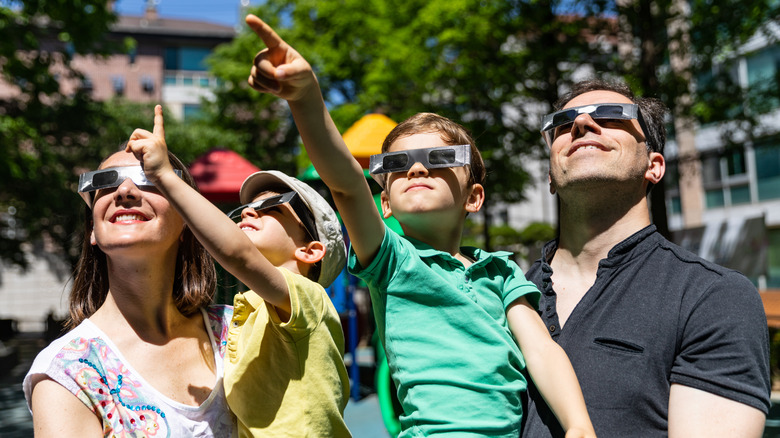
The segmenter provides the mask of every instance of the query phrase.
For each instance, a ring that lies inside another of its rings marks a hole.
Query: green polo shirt
[[[518,437],[522,414],[520,393],[527,388],[522,372],[526,364],[508,326],[504,310],[516,299],[524,295],[534,307],[539,301],[539,291],[523,274],[507,252],[490,253],[474,248],[462,248],[461,253],[477,261],[467,268],[454,257],[408,237],[403,237],[386,227],[384,239],[374,260],[365,268],[360,266],[353,251],[349,255],[349,270],[368,284],[380,339],[385,347],[392,377],[398,389],[398,396],[404,410],[401,437],[447,434],[460,437]]]

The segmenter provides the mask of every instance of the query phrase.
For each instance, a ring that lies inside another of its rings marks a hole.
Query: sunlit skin
[[[459,226],[465,217],[465,212],[477,212],[482,204],[474,205],[471,197],[475,191],[482,193],[482,188],[480,184],[469,185],[470,170],[466,166],[447,168],[426,169],[421,163],[417,162],[408,171],[390,173],[387,177],[385,190],[382,194],[382,205],[384,217],[394,216],[401,223],[405,233],[413,237],[418,236],[417,230],[437,229],[442,230],[455,229],[460,230]],[[389,148],[388,152],[446,146],[447,144],[438,133],[419,133],[397,139]],[[422,238],[416,237],[424,241],[431,238],[428,233]]]
[[[294,252],[297,247],[306,246],[307,234],[291,207],[287,204],[283,204],[259,211],[248,207],[243,209],[238,225],[269,261],[275,265],[280,266],[290,259],[290,254]],[[280,194],[275,192],[263,192],[254,198],[253,202]]]
[[[126,179],[121,185],[115,188],[98,190],[95,194],[92,211],[94,223],[94,228],[91,238],[91,244],[97,244],[106,254],[121,250],[124,258],[134,254],[138,257],[146,257],[146,253],[152,248],[159,252],[159,242],[166,242],[164,246],[175,255],[178,247],[178,238],[185,225],[181,217],[158,191],[152,187],[139,188],[130,179]],[[112,155],[101,164],[100,169],[124,166],[137,166],[141,164],[132,153],[118,152]]]
[[[644,181],[643,176],[647,170],[650,162],[644,135],[637,120],[600,120],[598,123],[587,114],[580,114],[568,130],[559,128],[551,146],[550,170],[551,190],[563,196],[578,196],[583,192],[593,193],[600,188],[609,187],[613,192],[616,186],[628,193],[642,193],[638,188]],[[599,90],[582,94],[572,99],[564,108],[579,106],[595,103],[632,103],[627,97],[615,92]],[[615,185],[616,180],[625,184]]]

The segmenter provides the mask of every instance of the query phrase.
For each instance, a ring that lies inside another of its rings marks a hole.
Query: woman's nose
[[[132,200],[136,200],[140,198],[141,191],[135,184],[131,179],[127,178],[118,186],[115,192],[115,197],[118,201],[125,199]]]

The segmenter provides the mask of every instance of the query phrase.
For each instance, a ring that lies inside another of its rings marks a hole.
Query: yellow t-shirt
[[[325,290],[317,283],[283,268],[279,268],[286,278],[291,302],[291,314],[288,322],[281,322],[274,306],[267,304],[252,290],[234,297],[234,312],[228,335],[224,383],[229,406],[237,418],[239,437],[351,437],[342,416],[350,394],[348,376],[343,360],[344,339],[339,317]]]

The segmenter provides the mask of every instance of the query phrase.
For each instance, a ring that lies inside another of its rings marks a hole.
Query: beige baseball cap
[[[316,192],[312,187],[295,178],[274,170],[255,172],[246,178],[240,189],[240,203],[245,204],[252,202],[255,196],[270,187],[282,185],[290,188],[298,194],[312,213],[314,218],[319,241],[325,246],[325,254],[321,261],[321,270],[317,282],[325,288],[330,285],[344,269],[346,262],[346,249],[339,221],[334,211],[323,197]]]

